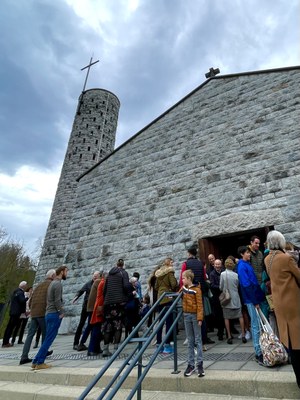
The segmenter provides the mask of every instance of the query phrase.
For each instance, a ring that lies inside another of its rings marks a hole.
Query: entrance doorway
[[[260,240],[260,250],[264,253],[264,244],[266,240],[267,235],[270,230],[274,230],[274,226],[269,226],[267,227],[254,229],[246,231],[206,238],[199,239],[198,243],[200,259],[206,262],[208,262],[207,258],[209,254],[214,254],[216,258],[218,258],[224,261],[230,255],[239,258],[237,251],[238,247],[242,245],[246,245],[250,244],[250,240],[253,235],[259,236]]]

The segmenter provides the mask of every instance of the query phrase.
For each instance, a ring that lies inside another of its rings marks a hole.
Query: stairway
[[[152,399],[159,400],[194,400],[198,399],[203,400],[231,400],[286,399],[300,399],[300,391],[295,383],[293,374],[289,372],[280,374],[270,371],[261,372],[255,371],[209,371],[204,378],[198,378],[196,374],[186,379],[182,374],[171,374],[170,370],[154,369],[148,373],[143,385],[142,400],[148,400]],[[73,400],[79,396],[98,370],[94,368],[70,368],[56,367],[46,370],[32,371],[28,365],[22,366],[0,366],[0,400]],[[91,400],[97,398],[116,370],[110,368],[98,384],[86,398]],[[134,384],[136,370],[127,380],[114,399],[119,400],[125,400]]]

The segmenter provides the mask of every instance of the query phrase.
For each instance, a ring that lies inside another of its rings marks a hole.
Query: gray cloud
[[[0,75],[1,82],[0,103],[0,173],[13,177],[24,164],[44,173],[58,170],[63,160],[79,96],[85,79],[85,73],[79,70],[88,63],[92,54],[101,61],[91,69],[87,88],[100,87],[110,90],[117,95],[121,102],[117,140],[118,146],[204,81],[204,75],[210,67],[219,67],[222,74],[243,72],[268,68],[274,68],[300,64],[299,33],[299,19],[300,4],[298,0],[272,2],[271,7],[269,0],[251,0],[244,2],[237,0],[173,0],[139,1],[137,9],[129,9],[130,1],[120,0],[105,2],[86,1],[80,13],[70,0],[61,1],[43,0],[1,0],[0,5],[0,46],[1,52]],[[52,201],[41,199],[41,203],[26,200],[26,196],[17,196],[17,190],[10,198],[0,183],[0,224],[26,241],[31,241],[44,234]],[[21,208],[17,221],[11,210]],[[86,13],[89,8],[94,9],[89,17]]]

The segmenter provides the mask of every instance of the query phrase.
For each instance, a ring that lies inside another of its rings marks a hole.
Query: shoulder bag
[[[231,296],[229,291],[228,289],[228,285],[227,270],[226,273],[226,286],[225,288],[220,295],[219,298],[220,303],[222,307],[224,307],[229,304],[231,300]]]

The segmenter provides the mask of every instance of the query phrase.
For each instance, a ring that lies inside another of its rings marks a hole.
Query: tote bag
[[[256,310],[259,321],[261,330],[259,341],[263,357],[263,364],[269,367],[272,367],[276,365],[285,364],[288,360],[288,355],[283,345],[278,338],[274,333],[268,321],[265,316],[260,309]]]

